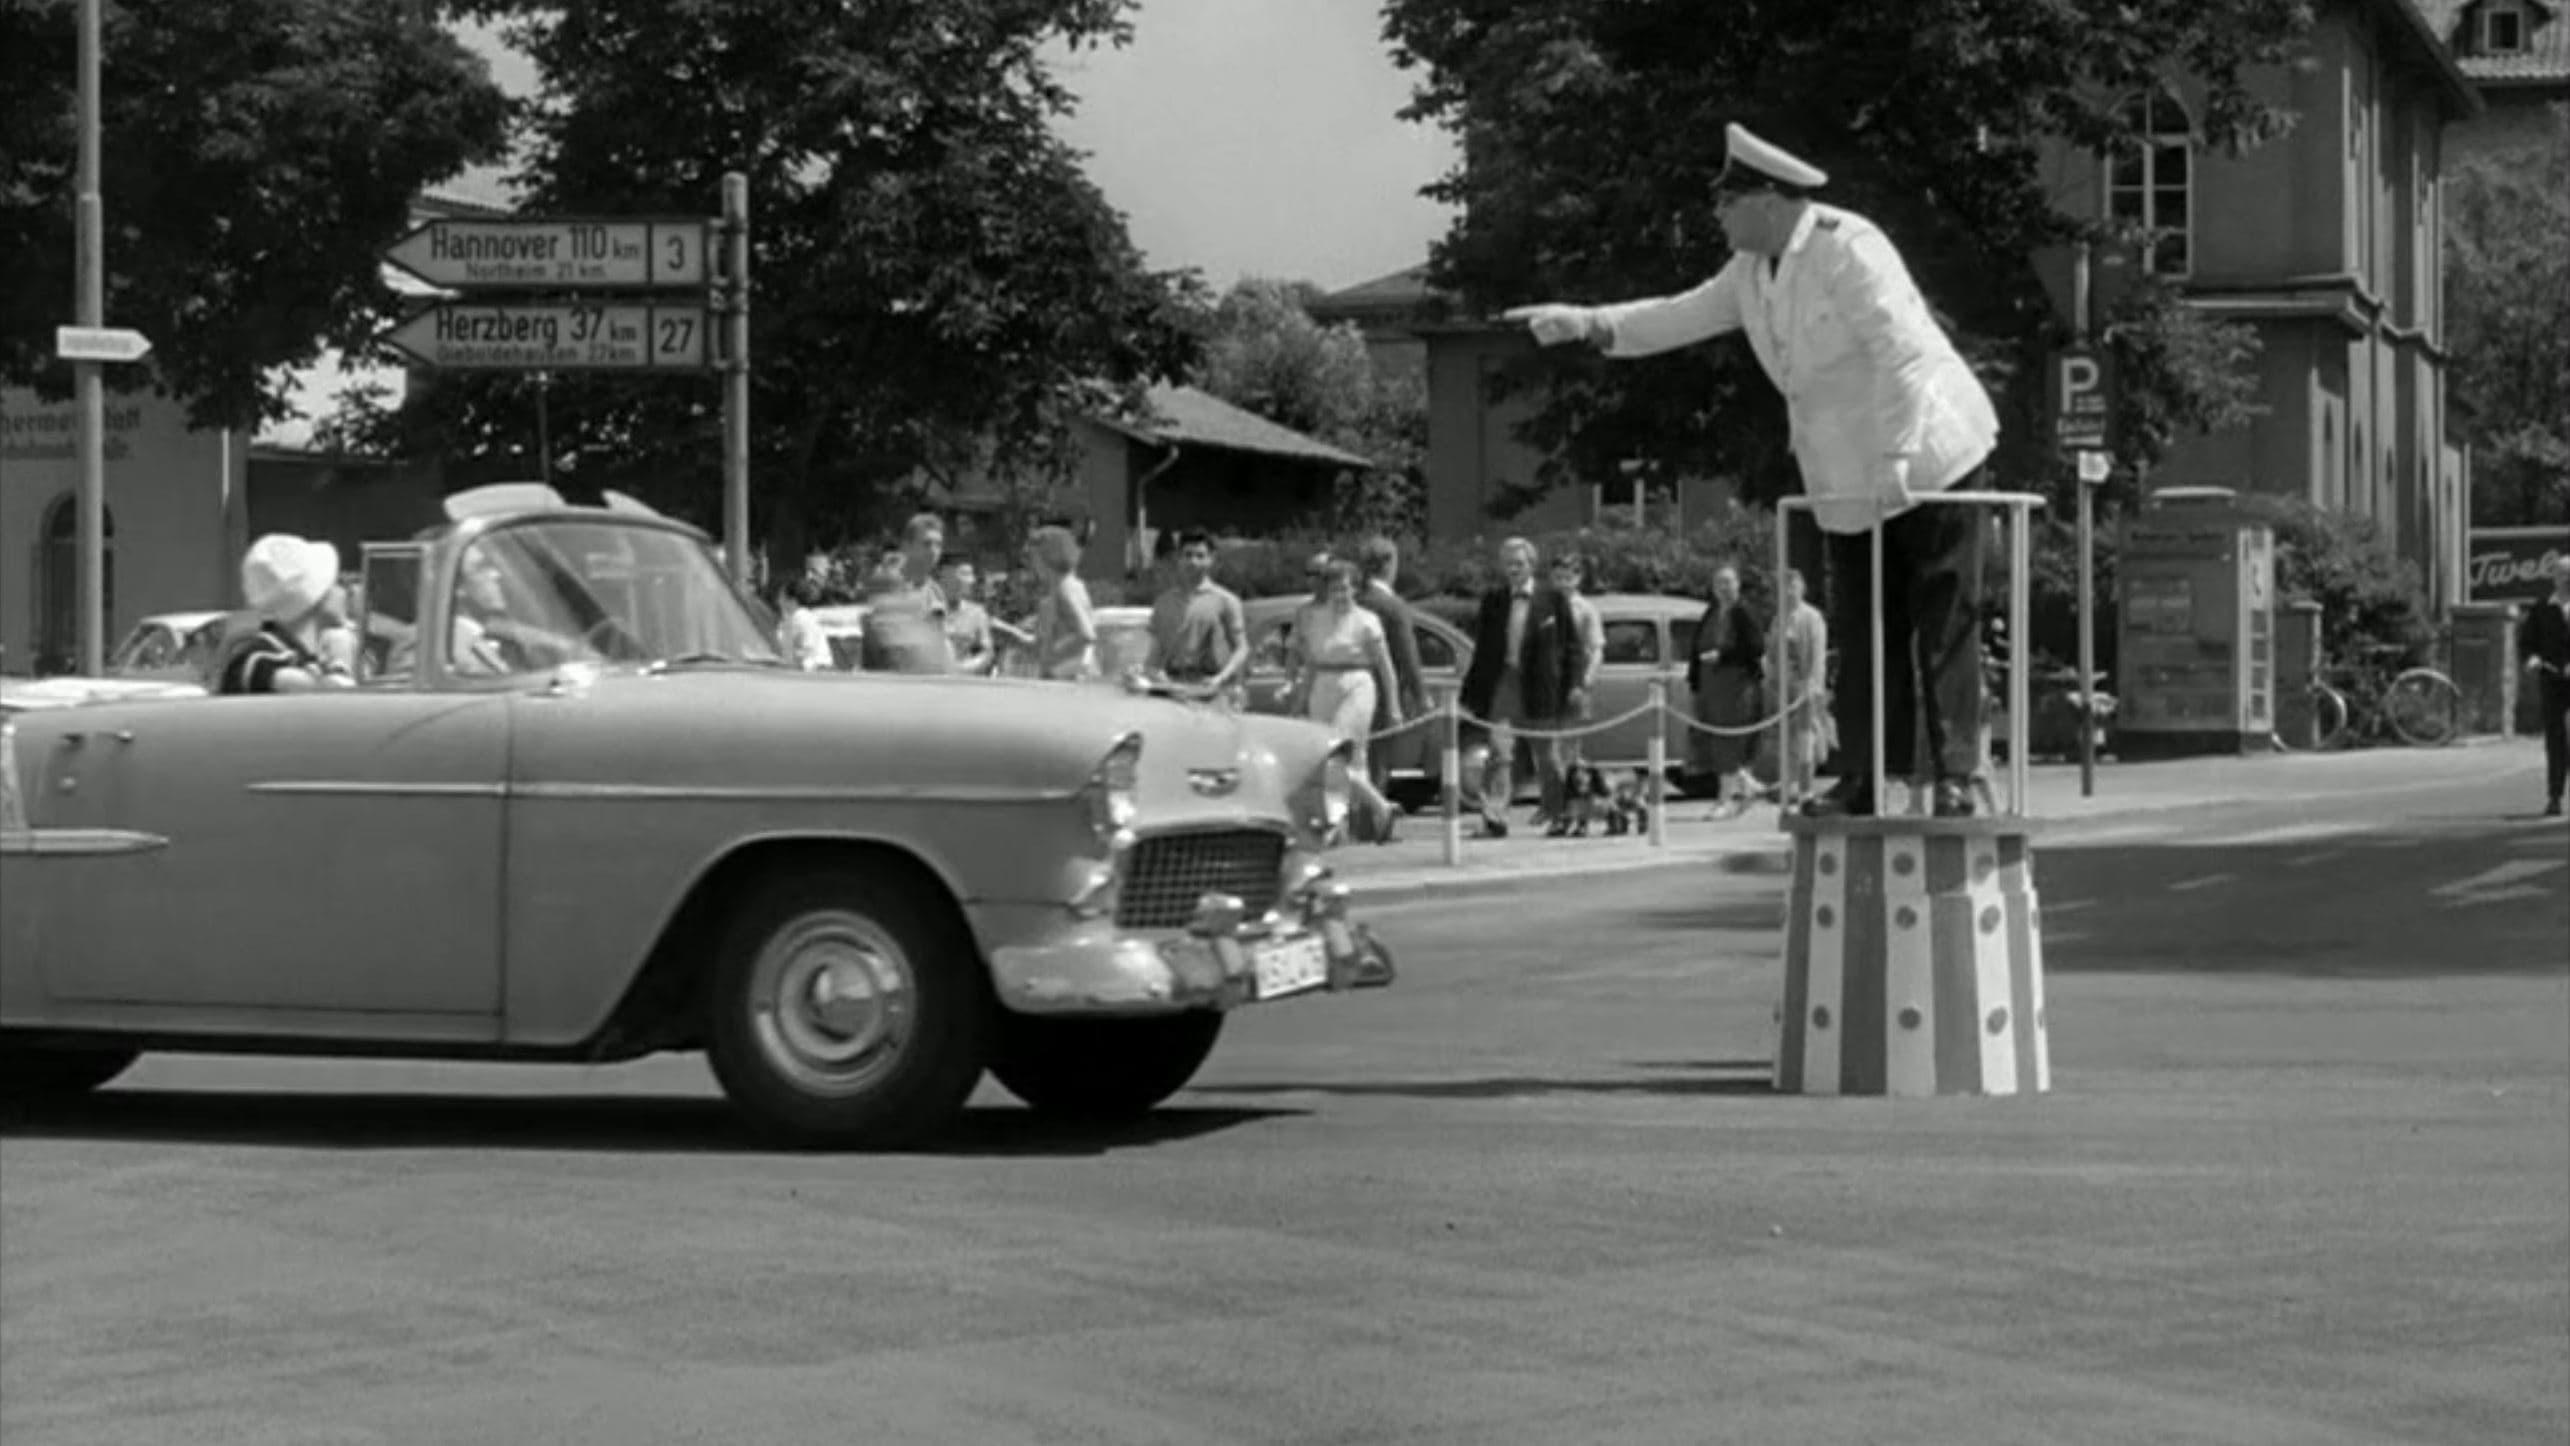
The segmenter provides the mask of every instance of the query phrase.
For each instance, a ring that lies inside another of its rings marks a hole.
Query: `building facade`
[[[2321,7],[2305,64],[2268,69],[2250,78],[2261,98],[2297,114],[2289,134],[2237,157],[2210,154],[2193,140],[2204,90],[2184,81],[2127,102],[2154,144],[2111,161],[2065,150],[2049,157],[2047,179],[2065,212],[2151,228],[2154,239],[2131,256],[2112,257],[2097,273],[2101,307],[2136,269],[2176,279],[2190,303],[2211,315],[2249,325],[2258,338],[2259,417],[2233,430],[2181,439],[2152,478],[2154,486],[2216,486],[2306,498],[2319,506],[2373,518],[2422,577],[2432,606],[2461,600],[2470,463],[2448,416],[2443,290],[2445,141],[2450,127],[2479,113],[2475,91],[2411,0],[2332,0]],[[2056,298],[2068,297],[2071,261],[2066,255],[2046,258],[2044,272]]]
[[[2305,60],[2252,77],[2263,97],[2299,113],[2288,136],[2236,158],[2208,153],[2194,138],[2203,88],[2182,84],[2129,102],[2159,143],[2116,161],[2064,150],[2049,157],[2047,180],[2065,211],[2153,226],[2157,238],[2141,255],[2112,261],[2178,276],[2193,305],[2257,329],[2262,416],[2244,429],[2182,442],[2154,484],[2212,484],[2295,495],[2378,518],[2442,602],[2459,596],[2469,456],[2450,437],[2444,390],[2441,178],[2447,129],[2478,114],[2474,90],[2412,0],[2323,0]],[[1314,315],[1357,323],[1383,348],[1410,339],[1423,351],[1431,401],[1428,508],[1432,532],[1461,536],[1487,527],[1487,504],[1510,483],[1530,480],[1541,457],[1514,436],[1532,400],[1492,401],[1489,376],[1531,345],[1514,329],[1460,314],[1427,286],[1423,267],[1328,296]],[[1573,494],[1548,497],[1520,526],[1574,526],[1621,497]],[[2066,310],[2071,260],[2043,257],[2045,281]],[[1688,518],[1721,501],[1720,485],[1705,481],[1679,501]],[[2112,297],[2117,269],[2099,268],[2099,301]]]

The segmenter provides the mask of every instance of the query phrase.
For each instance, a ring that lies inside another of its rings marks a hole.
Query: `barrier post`
[[[1666,847],[1667,743],[1667,725],[1669,717],[1668,682],[1665,677],[1654,677],[1648,685],[1652,727],[1646,750],[1647,765],[1652,800],[1648,833],[1650,845],[1655,848]]]
[[[1438,708],[1441,718],[1441,825],[1443,862],[1450,867],[1460,865],[1462,852],[1461,803],[1461,721],[1458,684],[1441,685]]]
[[[1879,525],[1873,537],[1873,759],[1876,817],[1786,817],[1791,868],[1773,1079],[1779,1093],[1912,1096],[2038,1094],[2050,1086],[2039,911],[2033,876],[2033,821],[2026,817],[2025,708],[2011,709],[2012,799],[2008,810],[1961,818],[1888,813],[1883,747],[1885,732],[1882,546]],[[1919,505],[2002,507],[2011,512],[2010,587],[2015,637],[2009,688],[2015,698],[2027,691],[2024,633],[2031,511],[2042,499],[2019,493],[1951,492],[1918,498]],[[1791,514],[1813,504],[1797,497],[1778,507],[1779,551]]]
[[[1792,703],[1785,700],[1789,658],[1787,634],[1789,620],[1783,612],[1785,577],[1790,568],[1789,533],[1785,513],[1780,512],[1777,530],[1772,589],[1775,603],[1770,631],[1771,675],[1776,681],[1776,694],[1782,704],[1777,722],[1778,794],[1780,819],[1791,814],[1802,785],[1792,745]]]

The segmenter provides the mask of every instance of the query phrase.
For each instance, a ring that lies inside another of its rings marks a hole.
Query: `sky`
[[[1057,72],[1081,98],[1081,110],[1060,128],[1066,141],[1089,154],[1088,171],[1111,203],[1126,214],[1133,239],[1155,268],[1195,267],[1218,289],[1247,274],[1310,281],[1334,290],[1418,265],[1449,222],[1447,210],[1416,195],[1452,164],[1454,146],[1442,132],[1398,120],[1412,78],[1395,67],[1380,33],[1379,0],[1143,0],[1126,49],[1056,53]],[[495,78],[514,91],[531,87],[532,69],[486,30],[466,27],[465,38],[493,61]]]

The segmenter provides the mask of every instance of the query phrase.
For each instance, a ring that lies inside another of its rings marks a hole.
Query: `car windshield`
[[[708,547],[688,534],[616,520],[536,521],[497,529],[469,543],[461,559],[451,609],[450,668],[465,676],[528,672],[579,662],[644,665],[715,663],[783,664],[775,644],[750,614]]]

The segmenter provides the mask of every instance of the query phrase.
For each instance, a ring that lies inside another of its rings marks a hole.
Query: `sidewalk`
[[[2353,794],[2398,797],[2537,770],[2541,765],[2540,741],[2514,738],[2443,749],[2379,749],[2339,753],[2223,757],[2096,765],[2094,797],[2081,798],[2077,765],[2038,764],[2029,773],[2029,815],[2051,830],[2111,818],[2248,803],[2286,804]],[[1712,800],[1672,799],[1665,847],[1653,848],[1646,838],[1547,839],[1522,825],[1527,810],[1515,811],[1511,836],[1499,841],[1472,837],[1477,825],[1466,819],[1459,863],[1443,862],[1443,820],[1432,812],[1404,819],[1398,841],[1388,845],[1347,844],[1330,855],[1338,875],[1357,890],[1360,902],[1505,891],[1531,881],[1663,867],[1714,867],[1742,873],[1782,869],[1785,843],[1772,803],[1725,823],[1706,820]],[[1997,781],[2004,804],[2007,779],[2003,768]]]

